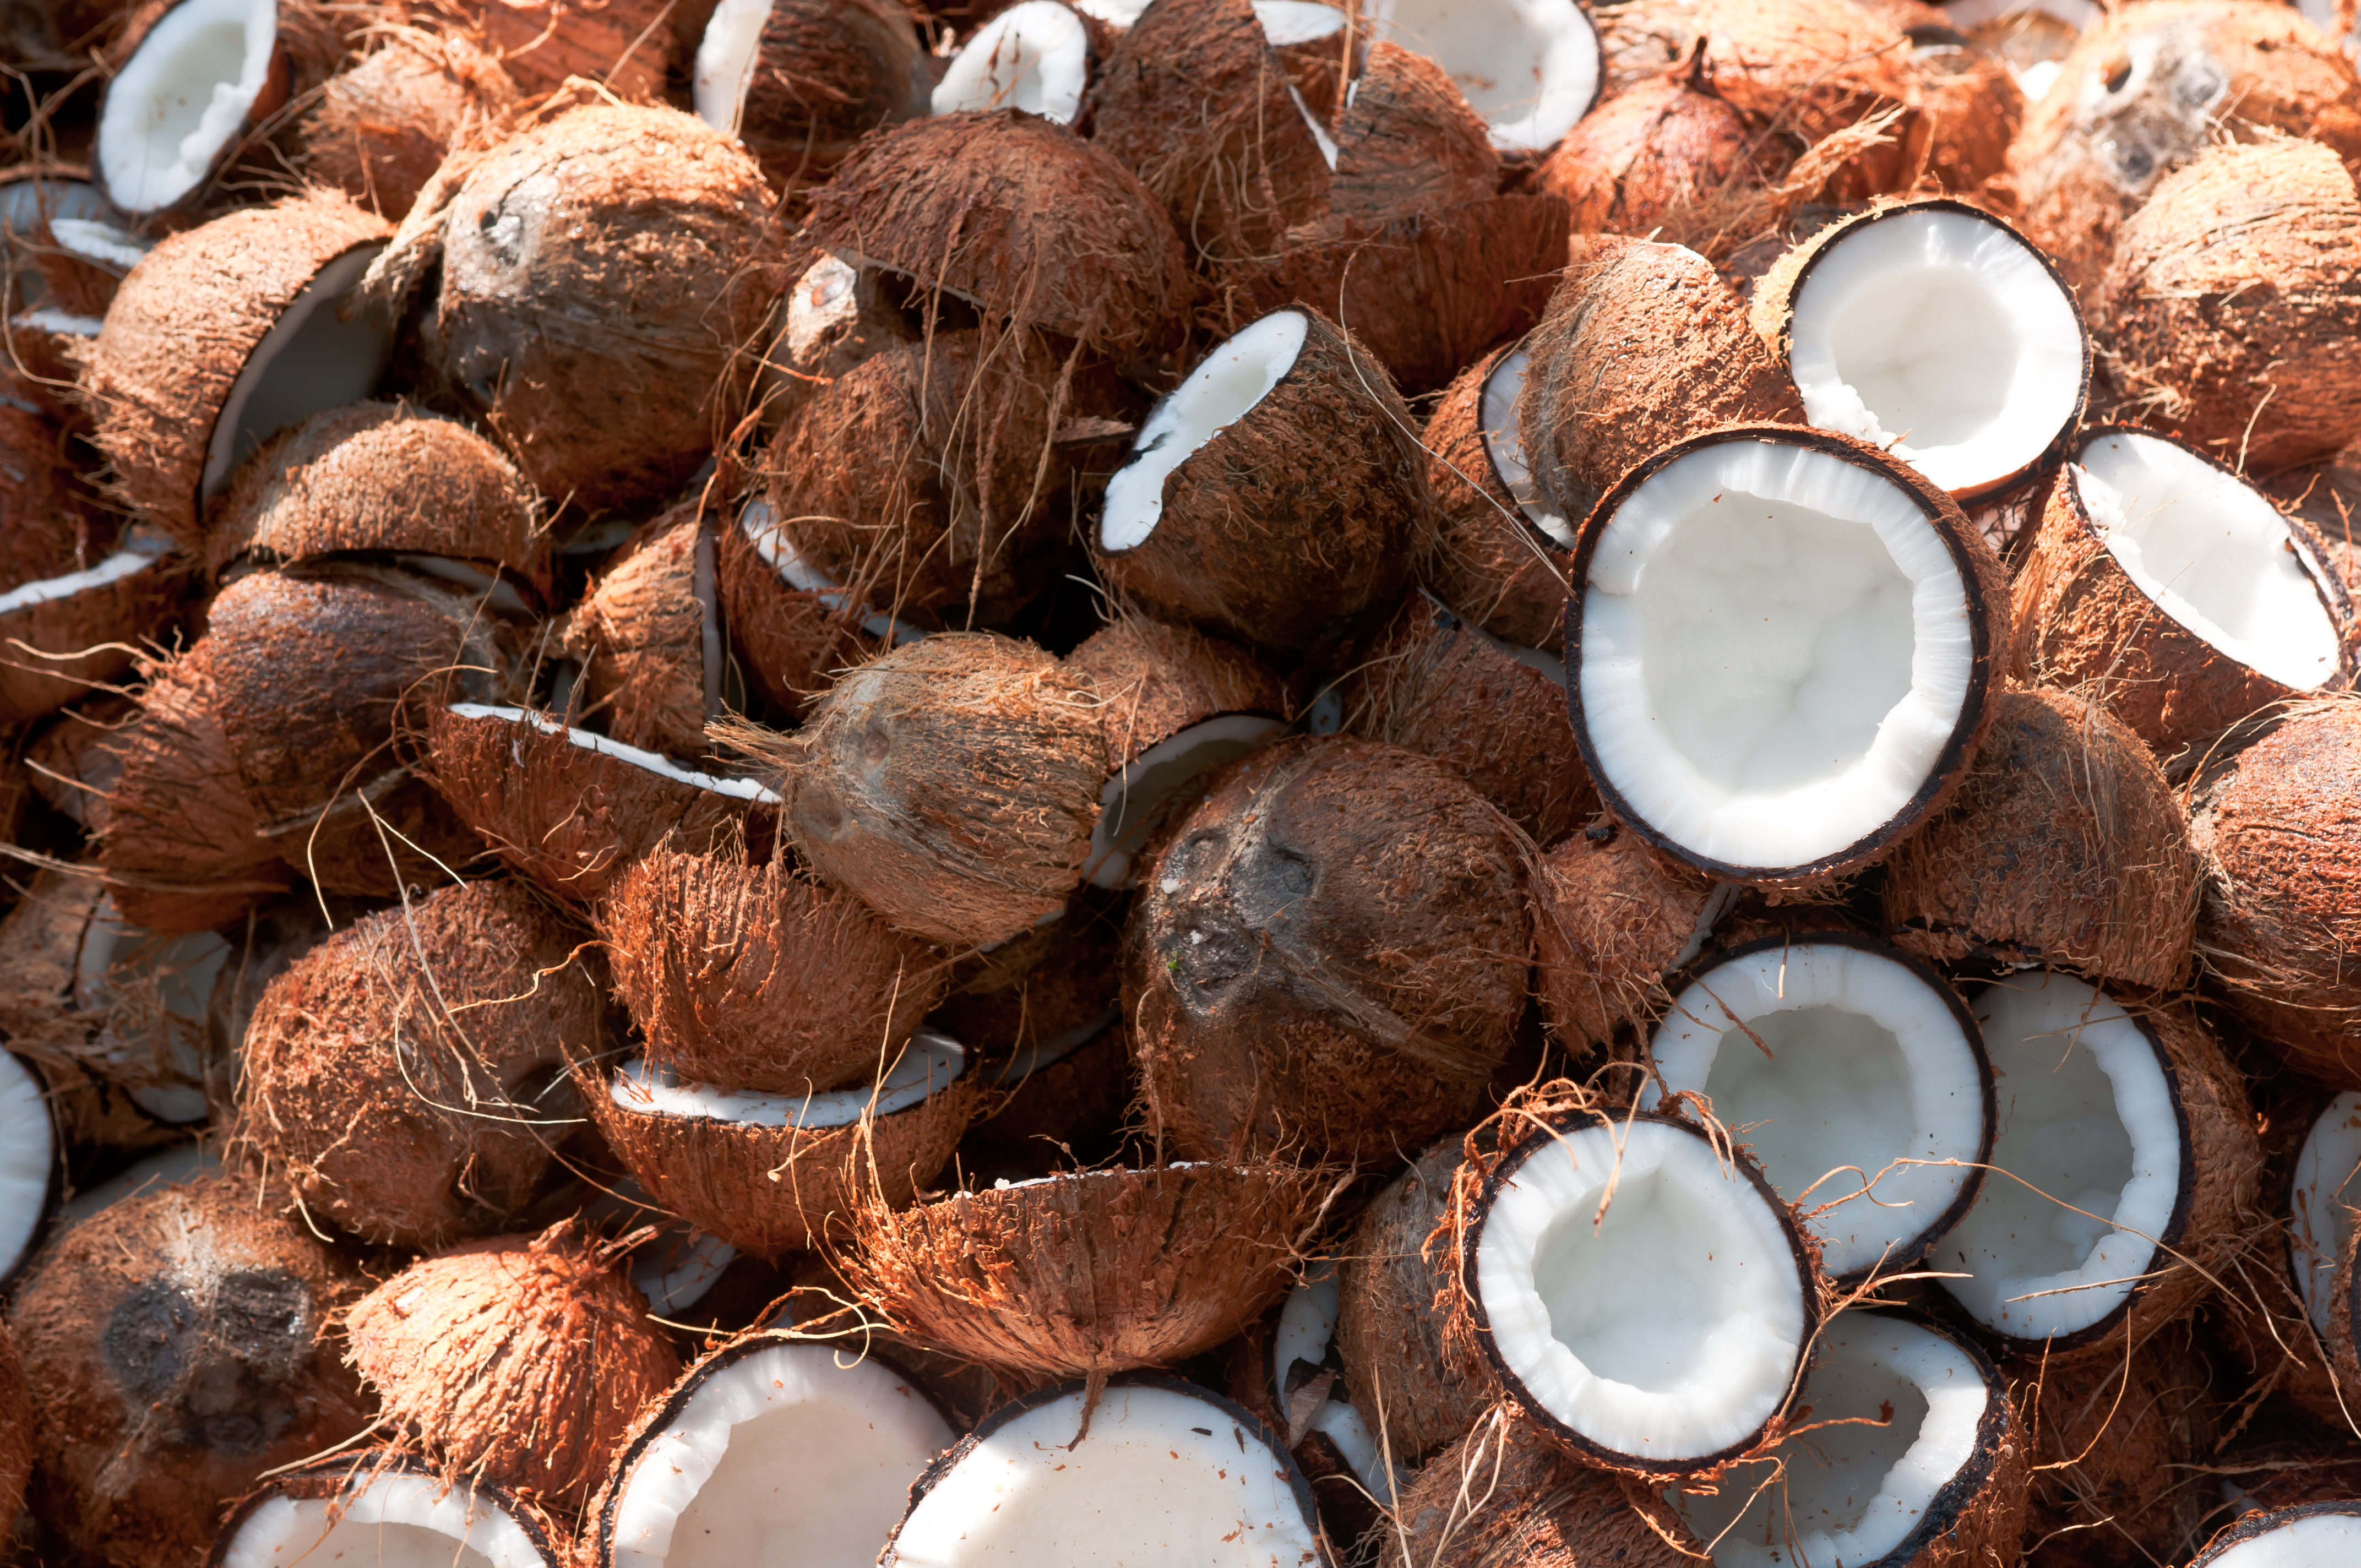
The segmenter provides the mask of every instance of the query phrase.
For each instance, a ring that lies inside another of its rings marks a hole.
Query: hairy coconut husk
[[[1419,572],[1422,586],[1452,609],[1499,638],[1554,653],[1562,650],[1569,555],[1564,546],[1532,524],[1499,473],[1487,442],[1483,410],[1484,388],[1501,360],[1521,345],[1509,343],[1482,356],[1455,378],[1435,406],[1423,433],[1427,479],[1438,521],[1430,556]]]
[[[1769,187],[1783,177],[1795,158],[1783,137],[1765,133],[1715,88],[1713,60],[1701,36],[1686,62],[1634,82],[1580,120],[1532,175],[1531,188],[1565,200],[1576,232],[1649,236],[1676,214],[1737,189]]]
[[[1572,1459],[1532,1422],[1505,1411],[1487,1415],[1465,1436],[1426,1465],[1399,1499],[1400,1530],[1378,1532],[1385,1568],[1587,1568],[1596,1563],[1619,1568],[1691,1568],[1697,1558],[1667,1541],[1650,1519],[1654,1500],[1638,1482]]]
[[[2193,953],[2199,882],[2185,808],[2140,739],[2093,700],[2053,688],[2010,686],[1996,695],[1993,725],[1945,815],[1905,840],[1885,862],[1883,916],[1896,945],[1933,962],[1955,963],[1973,956],[2015,965],[2059,967],[2144,988],[2176,988],[2187,979]]]
[[[2361,269],[2353,259],[2361,240],[2361,197],[2337,151],[2317,143],[2275,138],[2257,144],[2213,147],[2158,183],[2146,203],[2124,221],[2105,278],[2102,314],[2115,380],[2144,416],[2225,464],[2268,471],[2334,455],[2361,433],[2361,370],[2348,346],[2361,330]],[[2353,155],[2361,159],[2361,123],[2356,124]]]
[[[1489,1076],[1508,1058],[1524,1005],[1532,951],[1516,833],[1502,817],[1441,762],[1369,741],[1335,738],[1281,742],[1230,766],[1171,831],[1135,906],[1126,938],[1126,1008],[1151,1119],[1169,1146],[1194,1157],[1299,1147],[1308,1155],[1378,1164],[1480,1113]]]
[[[2220,1503],[2214,1481],[2202,1468],[2224,1418],[2214,1374],[2183,1332],[2170,1332],[2138,1344],[2129,1353],[2064,1369],[2028,1357],[2009,1366],[2019,1410],[2032,1439],[2035,1462],[2026,1544],[2072,1552],[2074,1563],[2106,1568],[2184,1561],[2197,1544],[2202,1522]]]
[[[554,503],[620,508],[661,497],[685,484],[738,419],[755,368],[741,346],[753,340],[787,280],[770,258],[779,247],[770,195],[753,161],[733,138],[671,108],[594,104],[572,108],[480,155],[458,155],[440,171],[363,281],[365,293],[401,302],[440,262],[436,291],[420,323],[421,349],[435,375],[511,449],[527,478]]]
[[[1671,1000],[1663,978],[1699,950],[1730,901],[1704,873],[1653,850],[1642,838],[1606,823],[1565,839],[1543,857],[1530,884],[1534,923],[1538,995],[1553,1029],[1572,1048],[1611,1044],[1624,1034],[1644,1038]]]
[[[665,0],[444,0],[445,7],[471,27],[482,51],[493,57],[526,100],[544,98],[577,76],[598,83],[625,99],[646,101],[660,99],[676,41],[666,22],[672,7]]]
[[[1111,589],[1167,615],[1224,630],[1263,648],[1300,654],[1394,601],[1411,561],[1423,553],[1433,524],[1416,428],[1389,374],[1352,335],[1311,309],[1299,307],[1307,327],[1297,359],[1257,404],[1184,459],[1164,478],[1161,515],[1145,542],[1118,553],[1093,546],[1093,557]]]
[[[496,1227],[527,1203],[548,1168],[570,1104],[553,1071],[600,1034],[598,991],[578,957],[577,937],[519,883],[480,883],[444,888],[416,903],[365,917],[308,951],[267,988],[250,1024],[231,1153],[258,1166],[308,1214],[374,1241],[425,1246]]]
[[[613,966],[616,989],[643,1034],[647,1059],[684,1078],[773,1093],[808,1094],[848,1086],[896,1055],[948,989],[950,974],[939,954],[884,925],[856,898],[812,882],[778,859],[750,866],[741,853],[689,854],[661,845],[626,870],[601,908],[599,923]]]
[[[1490,143],[1488,128],[1439,62],[1385,39],[1373,46],[1335,127],[1337,152],[1329,191],[1330,212],[1378,223],[1434,213],[1493,196],[1499,185],[1500,158]]]
[[[706,752],[705,724],[720,707],[719,629],[716,623],[716,543],[695,497],[668,510],[638,532],[602,574],[564,624],[563,647],[584,665],[577,705],[579,717],[593,721],[626,745],[692,757]]]
[[[2184,773],[2221,740],[2272,707],[2307,696],[2220,652],[2163,610],[2118,565],[2083,499],[2072,466],[2060,468],[2048,487],[2039,525],[2013,583],[2016,677],[2060,687],[2087,687],[2175,773]],[[2307,556],[2324,607],[2339,629],[2350,623],[2352,608],[2307,530],[2290,526],[2291,545]],[[2354,684],[2357,666],[2349,636],[2324,689],[2341,690]],[[2092,427],[2082,433],[2085,444],[2121,427]],[[2224,469],[2225,484],[2238,482]]]
[[[383,1418],[440,1462],[445,1475],[490,1483],[566,1508],[579,1508],[607,1469],[631,1420],[678,1376],[679,1362],[664,1332],[648,1320],[648,1300],[587,1236],[578,1223],[569,1220],[534,1236],[511,1235],[466,1244],[412,1265],[358,1300],[346,1312],[346,1361],[379,1395]]]
[[[1095,694],[1049,655],[1012,639],[979,634],[940,634],[888,652],[840,678],[795,739],[769,738],[754,744],[787,765],[785,825],[801,856],[822,877],[855,894],[898,928],[953,948],[998,941],[1057,914],[1080,881],[1107,771]]]
[[[1979,199],[2005,212],[2015,210],[2015,203],[2002,201],[2002,191],[2015,194],[2005,180],[2011,150],[2030,106],[2007,61],[1993,51],[1942,40],[1942,34],[1959,37],[1938,11],[1935,42],[1917,42],[1913,54],[1921,75],[1921,104],[1932,129],[1926,174],[1946,192]]]
[[[793,202],[805,189],[827,181],[862,137],[884,127],[929,115],[932,77],[909,11],[886,0],[779,0],[772,5],[762,32],[753,72],[734,129],[773,185]]]
[[[1213,1164],[1071,1172],[1021,1185],[958,1193],[899,1212],[866,1207],[858,1215],[858,1246],[840,1260],[849,1284],[901,1333],[937,1351],[1038,1381],[1081,1377],[1175,1364],[1230,1339],[1286,1292],[1307,1226],[1321,1208],[1318,1175],[1294,1167]]]
[[[299,132],[301,166],[314,182],[336,188],[391,221],[400,221],[449,153],[489,147],[520,103],[520,88],[501,64],[461,33],[406,27],[388,34],[372,54],[327,81]]]
[[[211,1540],[220,1510],[270,1470],[314,1454],[359,1432],[369,1420],[366,1399],[339,1362],[333,1333],[339,1312],[364,1287],[357,1271],[292,1217],[271,1212],[247,1179],[219,1174],[122,1201],[70,1230],[45,1254],[18,1296],[9,1321],[33,1397],[38,1449],[30,1497],[33,1514],[77,1553],[127,1568],[198,1560]]]
[[[328,264],[351,252],[382,245],[391,233],[384,222],[337,192],[313,192],[263,207],[239,211],[163,239],[122,281],[91,352],[82,384],[95,418],[94,441],[112,466],[115,490],[129,507],[193,554],[203,551],[203,484],[215,422],[250,355],[284,312]]]
[[[994,323],[1056,333],[1088,348],[1119,353],[1150,346],[1186,307],[1192,291],[1182,245],[1154,195],[1099,141],[1084,141],[1059,124],[1016,109],[933,115],[895,128],[860,146],[817,193],[803,236],[856,267],[880,267],[972,302]]]
[[[1285,715],[1289,706],[1282,682],[1251,652],[1224,639],[1134,616],[1124,616],[1083,641],[1063,663],[1067,671],[1089,682],[1099,695],[1109,770],[1118,773],[1146,751],[1191,726],[1220,714],[1246,712]]]
[[[2156,0],[2096,16],[2065,55],[2048,92],[2029,110],[2010,151],[2011,170],[2024,203],[2026,226],[2086,300],[2094,300],[2122,225],[2149,197],[2165,176],[2202,154],[2222,129],[2245,141],[2268,129],[2319,140],[2342,158],[2361,157],[2361,85],[2340,51],[2295,9],[2242,0]]]
[[[758,525],[742,518],[739,525],[719,528],[715,547],[715,578],[718,598],[739,669],[757,692],[789,715],[801,718],[833,682],[837,672],[880,652],[895,631],[843,588],[797,587],[765,554],[748,531]],[[775,555],[783,546],[801,558],[785,526],[773,521],[768,543]]]
[[[19,1515],[36,1455],[35,1412],[21,1361],[5,1325],[0,1325],[0,1511],[12,1519]]]
[[[821,254],[788,290],[785,302],[785,323],[766,353],[761,393],[764,422],[774,430],[788,423],[809,398],[882,350],[916,340],[919,335],[887,292],[888,275],[874,268],[856,268],[832,255]]]
[[[91,495],[78,483],[64,429],[35,411],[0,400],[0,592],[96,565],[112,542],[115,532]]]

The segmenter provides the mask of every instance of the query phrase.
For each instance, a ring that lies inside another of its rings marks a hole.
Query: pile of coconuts
[[[2342,1568],[2361,1542],[2361,32],[2323,0],[34,0],[7,9],[0,206],[0,1553],[24,1565],[1239,1568]]]

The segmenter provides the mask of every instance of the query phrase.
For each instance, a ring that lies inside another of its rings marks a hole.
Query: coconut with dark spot
[[[1569,838],[1544,854],[1532,881],[1538,996],[1554,1030],[1571,1047],[1610,1045],[1627,1032],[1644,1037],[1671,1000],[1663,978],[1695,957],[1733,900],[1732,891],[1681,862],[1653,850],[1640,836],[1604,823]]]
[[[1533,1424],[1519,1416],[1491,1414],[1423,1467],[1399,1499],[1400,1531],[1378,1531],[1386,1568],[1588,1568],[1591,1563],[1613,1563],[1619,1568],[1689,1568],[1697,1557],[1667,1541],[1647,1516],[1652,1499],[1639,1483],[1605,1470],[1592,1468],[1567,1455]],[[1470,1508],[1471,1499],[1489,1495],[1490,1507]]]
[[[521,93],[531,100],[548,96],[577,76],[598,82],[625,99],[652,100],[662,96],[675,38],[666,18],[671,7],[663,0],[453,0],[453,9],[473,25],[481,50],[498,59]]]
[[[705,524],[700,499],[692,496],[636,532],[564,622],[562,642],[566,652],[584,664],[574,711],[627,745],[694,758],[706,752],[706,721],[720,710],[722,641],[717,600],[714,531]]]
[[[1532,489],[1517,434],[1514,403],[1527,361],[1521,343],[1503,345],[1467,367],[1441,396],[1423,433],[1428,485],[1438,519],[1430,557],[1419,571],[1421,584],[1449,608],[1486,630],[1512,642],[1554,652],[1562,648],[1569,557],[1565,543],[1543,530],[1533,517],[1536,509],[1571,536],[1566,519],[1521,503],[1511,478]],[[1501,455],[1513,459],[1513,472],[1504,472]]]
[[[366,1399],[339,1362],[334,1332],[339,1313],[365,1287],[359,1273],[293,1216],[276,1212],[245,1179],[222,1174],[125,1199],[65,1233],[27,1279],[9,1317],[34,1403],[38,1453],[29,1499],[34,1515],[77,1553],[127,1568],[198,1559],[211,1540],[219,1511],[270,1470],[304,1459],[362,1431],[369,1420]]]
[[[581,940],[521,883],[479,883],[443,888],[414,904],[361,918],[313,948],[267,987],[249,1026],[232,1148],[313,1217],[373,1241],[423,1246],[495,1228],[533,1198],[574,1108],[561,1068],[567,1051],[590,1049],[601,1033],[598,989],[580,956]]]
[[[1565,199],[1576,232],[1650,236],[1683,213],[1735,192],[1767,187],[1784,175],[1795,156],[1783,138],[1760,128],[1717,90],[1706,38],[1698,38],[1686,61],[1636,82],[1583,117],[1532,173],[1532,188]]]
[[[774,0],[764,15],[741,80],[730,77],[718,56],[724,50],[718,35],[743,13],[743,5],[716,6],[697,54],[697,111],[708,121],[733,132],[755,158],[771,184],[795,204],[808,188],[824,183],[865,135],[930,114],[932,75],[909,10],[885,0]]]
[[[450,152],[489,146],[521,100],[520,88],[500,62],[460,32],[408,27],[390,31],[375,51],[327,81],[298,132],[301,165],[313,181],[342,190],[360,204],[398,223]]]
[[[1470,1431],[1496,1397],[1481,1362],[1445,1336],[1446,1310],[1437,1304],[1450,1288],[1449,1239],[1437,1234],[1448,1215],[1455,1174],[1461,1165],[1461,1139],[1455,1134],[1426,1150],[1369,1201],[1350,1234],[1338,1267],[1335,1344],[1350,1404],[1374,1424],[1380,1415],[1393,1462],[1414,1466]]]
[[[2008,1365],[2035,1453],[2026,1540],[2092,1541],[2093,1564],[2182,1562],[2194,1551],[2221,1499],[2213,1477],[2196,1467],[2209,1463],[2227,1415],[2215,1373],[2184,1331],[2174,1331],[2080,1367],[2059,1368],[2029,1357]]]

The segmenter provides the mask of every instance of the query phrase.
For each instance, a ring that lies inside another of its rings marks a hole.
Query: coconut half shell
[[[1399,1499],[1400,1531],[1380,1531],[1385,1568],[1588,1568],[1591,1563],[1614,1563],[1619,1568],[1690,1568],[1697,1556],[1667,1541],[1647,1516],[1653,1498],[1629,1478],[1583,1464],[1554,1445],[1540,1429],[1520,1416],[1488,1415],[1468,1434],[1427,1464]],[[1490,1506],[1471,1509],[1470,1499],[1489,1495]]]
[[[0,1326],[0,1508],[13,1519],[20,1513],[36,1454],[35,1416],[24,1369],[11,1336]]]
[[[1642,837],[1607,823],[1570,837],[1543,856],[1531,880],[1539,998],[1552,1026],[1569,1047],[1609,1046],[1625,1034],[1645,1038],[1671,999],[1663,978],[1696,958],[1735,900],[1735,889],[1651,849]]]
[[[1493,196],[1499,182],[1499,156],[1491,144],[1487,126],[1438,61],[1386,39],[1372,46],[1336,125],[1336,155],[1328,195],[1331,213],[1380,223],[1434,213]]]
[[[390,1448],[366,1447],[275,1475],[227,1514],[203,1568],[231,1568],[258,1553],[298,1552],[298,1562],[324,1553],[331,1560],[356,1553],[390,1562],[404,1552],[456,1553],[488,1546],[502,1568],[558,1568],[566,1562],[564,1528],[530,1500],[484,1482],[445,1482],[424,1459]]]
[[[0,723],[19,723],[43,716],[96,690],[104,691],[134,663],[136,646],[162,635],[181,604],[188,574],[185,563],[152,531],[137,530],[110,553],[49,576],[17,582],[0,594]]]
[[[519,86],[500,61],[459,32],[407,27],[390,33],[376,50],[324,83],[319,102],[299,130],[302,166],[313,181],[336,188],[391,221],[400,222],[450,151],[488,147],[521,100]]]
[[[695,758],[707,752],[706,723],[719,709],[721,637],[717,602],[715,541],[703,518],[701,499],[692,497],[663,513],[634,535],[566,619],[562,639],[565,651],[584,664],[575,707],[578,718],[591,719],[625,745]]]
[[[1490,633],[1514,643],[1554,653],[1562,649],[1569,557],[1564,541],[1543,529],[1511,486],[1511,477],[1532,494],[1531,476],[1522,464],[1509,377],[1520,389],[1528,361],[1521,342],[1498,347],[1465,369],[1442,394],[1422,434],[1429,490],[1434,499],[1437,524],[1430,556],[1419,570],[1420,583],[1445,606]],[[1496,447],[1513,458],[1513,473],[1504,473]],[[1571,538],[1565,520],[1542,512]]]
[[[1091,682],[1100,696],[1109,768],[1119,771],[1167,740],[1208,718],[1225,713],[1283,714],[1288,704],[1281,682],[1250,652],[1224,640],[1137,617],[1125,617],[1088,638],[1064,662],[1065,669]]]
[[[904,639],[904,629],[872,611],[850,592],[810,567],[766,499],[747,502],[736,526],[719,529],[715,548],[715,584],[732,652],[751,685],[782,710],[799,718],[832,683],[837,673]]]

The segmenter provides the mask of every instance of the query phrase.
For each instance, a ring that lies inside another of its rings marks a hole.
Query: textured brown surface
[[[595,582],[564,624],[565,652],[584,663],[577,717],[627,744],[687,758],[700,757],[708,750],[704,733],[719,674],[707,668],[708,600],[714,594],[714,544],[696,498],[668,510],[640,532]]]
[[[1543,855],[1531,882],[1537,960],[1537,990],[1545,1013],[1561,1039],[1575,1047],[1610,1045],[1624,1029],[1644,1037],[1669,1000],[1662,979],[1699,932],[1716,885],[1700,872],[1652,850],[1638,835],[1609,827],[1600,835],[1576,834]]]
[[[740,526],[717,529],[715,569],[717,594],[737,665],[756,691],[787,713],[800,718],[833,682],[837,672],[879,652],[883,643],[862,627],[869,612],[852,596],[796,587],[765,560]]]
[[[772,6],[761,34],[755,67],[739,118],[738,134],[774,189],[793,199],[805,188],[825,181],[862,135],[930,114],[931,77],[909,12],[888,0],[781,0]]]
[[[1962,49],[1919,44],[1913,50],[1921,76],[1921,105],[1932,129],[1926,173],[1948,193],[1983,202],[2004,212],[2015,212],[2016,203],[2004,198],[2010,149],[2031,106],[2005,61],[1997,52],[1972,47]],[[1933,26],[1955,32],[1948,17],[1939,17]]]
[[[2200,1521],[2213,1514],[2221,1500],[2213,1476],[2202,1470],[2225,1421],[2214,1375],[2184,1332],[2175,1331],[2138,1345],[2127,1360],[2121,1352],[2080,1368],[2061,1369],[2029,1358],[2008,1365],[2026,1429],[2033,1436],[2035,1465],[2026,1541],[2037,1563],[2056,1558],[2078,1568],[2133,1568],[2145,1563],[2182,1562],[2196,1546]]]
[[[1511,344],[1494,350],[1461,371],[1438,400],[1422,434],[1428,486],[1434,501],[1437,523],[1430,555],[1419,569],[1420,584],[1458,614],[1509,641],[1555,652],[1562,648],[1570,554],[1531,524],[1501,480],[1483,438],[1483,386],[1502,359],[1519,345]]]
[[[1715,88],[1710,50],[1631,83],[1576,123],[1532,176],[1532,188],[1565,199],[1576,232],[1650,235],[1681,212],[1738,190],[1767,186],[1784,175],[1794,156],[1780,137],[1765,133]]]
[[[1498,1395],[1482,1365],[1444,1343],[1445,1311],[1436,1304],[1451,1284],[1448,1236],[1436,1234],[1449,1209],[1454,1176],[1461,1158],[1458,1136],[1449,1136],[1424,1152],[1372,1200],[1349,1235],[1337,1275],[1339,1308],[1334,1339],[1350,1403],[1374,1432],[1381,1423],[1396,1464],[1415,1464],[1466,1434]]]
[[[598,82],[624,98],[643,99],[657,96],[663,90],[672,37],[664,24],[668,0],[446,0],[449,9],[473,23],[482,50],[497,58],[518,89],[528,100],[544,97],[575,75]]]
[[[406,28],[391,34],[379,49],[327,81],[300,131],[300,162],[312,181],[341,190],[363,206],[398,223],[449,151],[487,146],[520,101],[519,86],[500,63],[460,33]]]
[[[1135,1095],[1124,1026],[1111,1022],[1085,1043],[1012,1082],[987,1077],[991,1091],[977,1122],[969,1131],[969,1145],[1033,1168],[1053,1158],[1064,1164],[1062,1150],[1108,1137]],[[1112,965],[1104,975],[1104,1012],[1114,1014],[1118,989]]]
[[[1117,1020],[1122,904],[1083,894],[1058,919],[1034,927],[1016,937],[962,957],[953,967],[952,991],[936,1012],[939,1024],[988,1067],[985,1084],[1005,1089],[1004,1075],[1015,1052],[1050,1042],[1076,1029]]]
[[[1606,1471],[1588,1468],[1567,1455],[1523,1419],[1489,1419],[1427,1465],[1400,1497],[1401,1532],[1386,1532],[1381,1543],[1386,1568],[1689,1568],[1698,1560],[1668,1543],[1642,1511],[1648,1498],[1636,1485]]]
[[[1330,212],[1377,224],[1433,214],[1492,196],[1499,184],[1500,158],[1491,145],[1485,122],[1469,105],[1441,63],[1388,40],[1374,45],[1334,129],[1337,154],[1329,190]]]
[[[0,1326],[0,1512],[14,1519],[20,1511],[37,1452],[34,1410],[23,1367],[11,1336]]]
[[[1282,683],[1253,653],[1225,640],[1135,616],[1125,616],[1089,638],[1063,661],[1066,671],[1088,682],[1098,696],[1110,770],[1120,770],[1148,750],[1191,726],[1224,713],[1286,714],[1288,704]]]
[[[24,723],[115,684],[134,663],[134,650],[146,640],[164,638],[181,604],[188,576],[184,557],[159,554],[148,565],[112,582],[0,613],[0,724]],[[84,568],[71,559],[49,575],[60,576]],[[87,565],[97,565],[104,555],[86,553]],[[103,542],[104,532],[93,531],[92,543]]]

